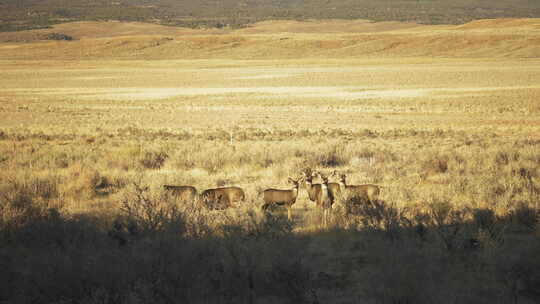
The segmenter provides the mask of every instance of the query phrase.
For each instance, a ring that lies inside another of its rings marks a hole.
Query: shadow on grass
[[[382,201],[350,201],[344,211],[335,213],[333,228],[305,233],[293,233],[293,224],[282,217],[247,209],[243,217],[223,219],[217,225],[208,212],[200,211],[196,206],[180,207],[174,204],[150,202],[152,209],[145,208],[145,204],[154,199],[137,192],[129,203],[133,207],[113,215],[95,215],[73,216],[63,215],[55,208],[26,197],[2,201],[0,235],[0,302],[11,303],[312,303],[534,303],[538,301],[540,277],[540,241],[537,230],[538,218],[536,212],[523,205],[503,217],[498,217],[490,210],[458,210],[445,202],[432,203],[426,211],[400,210]]]

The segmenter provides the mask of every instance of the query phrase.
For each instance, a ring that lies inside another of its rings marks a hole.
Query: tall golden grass
[[[180,301],[196,303],[350,303],[359,302],[400,303],[534,303],[538,301],[539,264],[540,138],[537,100],[540,69],[536,60],[467,60],[415,58],[407,59],[340,60],[236,61],[227,59],[202,61],[4,61],[0,105],[0,270],[0,302],[173,303]],[[297,178],[307,168],[328,174],[336,170],[347,175],[350,184],[374,183],[383,187],[379,199],[371,201],[352,198],[335,203],[327,227],[321,225],[322,212],[309,200],[303,184],[289,222],[284,209],[276,208],[264,213],[261,208],[265,188],[287,188],[287,177]],[[199,190],[224,186],[242,186],[247,199],[226,210],[207,210],[199,201],[182,202],[164,191],[162,185],[193,185]]]

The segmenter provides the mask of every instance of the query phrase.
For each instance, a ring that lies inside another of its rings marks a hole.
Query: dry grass
[[[184,61],[123,61],[119,60],[83,61],[25,60],[1,61],[0,115],[0,242],[7,245],[0,250],[0,267],[11,270],[1,275],[13,285],[0,286],[0,301],[51,302],[68,299],[85,302],[171,302],[180,298],[195,302],[324,302],[441,303],[456,301],[475,303],[510,302],[533,303],[538,279],[538,205],[540,198],[540,109],[538,105],[540,65],[536,59],[437,59],[421,57],[404,59],[322,59],[246,61],[227,59]],[[306,168],[347,173],[350,184],[375,183],[383,186],[379,202],[345,201],[335,204],[329,228],[320,227],[321,215],[302,187],[290,222],[284,219],[284,210],[276,209],[271,216],[260,211],[261,193],[265,188],[287,188],[287,176],[296,177]],[[240,186],[246,191],[247,200],[226,211],[207,211],[196,202],[179,202],[162,191],[163,184],[193,185],[199,190],[221,186]],[[232,37],[198,37],[220,43]],[[52,261],[41,258],[49,250],[57,253]],[[69,48],[59,44],[65,58],[70,58]],[[256,39],[242,36],[235,43]]]
[[[114,22],[109,23],[82,22],[71,24],[57,25],[55,29],[36,30],[13,33],[0,33],[0,41],[5,42],[0,48],[0,56],[5,59],[40,59],[45,58],[58,60],[95,59],[130,59],[134,60],[163,59],[175,60],[190,59],[252,59],[273,60],[280,59],[377,58],[430,57],[447,58],[535,58],[540,54],[538,19],[497,19],[476,21],[462,25],[416,26],[410,23],[369,23],[362,21],[326,21],[303,22],[279,21],[258,23],[247,29],[234,31],[228,30],[198,30],[178,29],[150,24],[134,23],[127,24]],[[82,39],[68,42],[42,41],[38,43],[24,43],[24,41],[38,41],[51,33],[62,34]]]

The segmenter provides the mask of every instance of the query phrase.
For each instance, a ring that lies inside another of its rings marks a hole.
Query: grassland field
[[[149,221],[131,202],[155,202],[154,211],[174,203],[161,189],[164,184],[193,185],[200,190],[221,186],[242,186],[248,200],[227,211],[201,211],[198,205],[181,206],[186,238],[192,241],[226,235],[214,248],[241,255],[242,277],[251,282],[236,293],[225,292],[238,286],[226,281],[239,274],[225,270],[216,276],[221,284],[209,299],[192,291],[210,282],[198,281],[185,293],[162,289],[158,286],[177,286],[182,279],[155,285],[144,279],[142,289],[121,284],[125,269],[118,269],[115,283],[102,283],[100,274],[91,272],[98,285],[108,286],[70,295],[90,302],[115,295],[129,304],[127,293],[143,302],[149,299],[169,303],[170,297],[198,302],[274,303],[284,301],[343,303],[450,303],[447,292],[459,303],[535,303],[540,280],[538,206],[540,196],[540,80],[536,19],[494,25],[496,21],[475,22],[473,33],[426,27],[359,34],[273,33],[247,33],[170,36],[177,49],[169,44],[142,50],[135,46],[159,40],[164,36],[131,36],[82,38],[72,42],[5,42],[0,45],[0,196],[3,213],[4,244],[33,244],[32,232],[18,233],[31,224],[23,219],[48,218],[50,207],[70,221],[95,216],[103,221],[98,231],[120,231],[133,249],[151,246],[115,225],[118,218],[132,217],[148,230],[162,231],[167,226],[145,226]],[[351,214],[344,201],[335,204],[330,229],[320,227],[320,214],[302,186],[293,211],[293,223],[282,222],[280,209],[270,221],[259,209],[264,188],[288,188],[287,180],[310,168],[329,174],[335,170],[348,174],[350,184],[381,184],[384,220],[369,213]],[[277,292],[268,282],[268,269],[247,258],[274,245],[301,262],[294,264],[280,254],[264,256],[269,263],[281,263],[298,272],[271,272],[271,278],[289,282]],[[29,284],[17,289],[4,289],[6,301],[31,290],[27,299],[56,300],[59,294],[40,293]],[[287,234],[262,244],[252,234],[273,235],[270,226],[289,229]],[[362,38],[381,45],[375,52],[362,57]],[[248,242],[226,229],[235,225],[247,231]],[[115,258],[103,257],[105,265],[125,254],[124,249],[113,249]],[[117,248],[100,243],[89,251],[100,257],[100,248]],[[457,246],[470,239],[481,242],[480,247]],[[212,250],[198,243],[192,249],[209,255]],[[321,40],[330,45],[331,52],[322,52]],[[428,241],[417,229],[428,226]],[[156,277],[167,281],[169,275],[156,270]],[[166,212],[155,216],[166,222],[170,214]],[[189,273],[201,271],[174,264]],[[7,249],[2,251],[5,258],[16,255]],[[173,252],[191,256],[178,246]],[[395,38],[396,46],[384,49]],[[71,275],[71,269],[55,273]],[[211,265],[205,270],[215,276]],[[346,56],[349,42],[352,55]],[[213,233],[200,232],[203,226]],[[514,31],[520,38],[509,37]]]

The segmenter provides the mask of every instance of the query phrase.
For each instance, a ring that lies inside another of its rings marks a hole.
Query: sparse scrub
[[[31,200],[49,201],[58,199],[60,194],[58,187],[59,177],[53,176],[51,175],[42,177],[38,176],[34,176],[30,173],[26,173],[9,178],[4,176],[5,179],[0,185],[2,188],[0,191],[4,197],[16,198],[14,197],[27,198]]]
[[[317,149],[309,152],[309,157],[306,161],[306,166],[316,168],[320,167],[327,168],[332,168],[342,166],[348,164],[350,157],[346,152],[344,146],[338,143],[334,142],[330,142],[321,149]]]
[[[59,215],[58,210],[62,207],[62,203],[59,199],[59,195],[56,180],[53,177],[45,179],[45,178],[25,180],[16,180],[7,182],[0,185],[0,226],[0,235],[3,242],[11,242],[19,239],[23,240],[32,241],[39,238],[33,232],[34,229],[39,229],[40,225],[47,225],[49,221],[54,221]],[[42,233],[47,233],[43,230]]]
[[[241,206],[221,211],[208,211],[197,202],[178,202],[166,196],[157,180],[185,180],[184,176],[190,176],[190,183],[203,188],[209,184],[249,184],[251,189],[265,189],[308,164],[328,170],[330,164],[317,161],[330,151],[343,160],[337,169],[356,170],[364,168],[353,161],[358,142],[346,143],[338,151],[326,141],[320,142],[305,138],[299,143],[238,142],[236,151],[225,142],[207,142],[189,138],[189,143],[209,148],[172,151],[165,145],[161,151],[170,155],[159,171],[125,161],[125,168],[107,165],[122,159],[110,151],[119,151],[137,157],[139,153],[128,140],[109,147],[93,142],[101,148],[89,153],[88,159],[100,159],[92,169],[75,162],[57,173],[52,188],[39,182],[31,183],[19,198],[33,208],[8,217],[19,221],[2,228],[4,239],[28,244],[29,240],[42,239],[41,243],[61,251],[56,259],[47,261],[33,260],[26,265],[2,265],[9,269],[31,267],[23,279],[18,270],[11,281],[20,288],[3,288],[6,299],[12,299],[23,290],[32,300],[55,299],[56,295],[88,301],[110,298],[148,300],[165,303],[168,298],[183,297],[192,301],[255,301],[306,302],[314,299],[325,300],[326,293],[338,290],[348,296],[381,301],[445,302],[445,294],[423,278],[435,275],[454,293],[465,299],[479,300],[482,295],[503,288],[512,281],[514,271],[505,268],[499,271],[508,279],[494,280],[494,270],[488,266],[508,251],[515,240],[510,232],[533,238],[533,226],[538,224],[533,209],[503,210],[506,196],[515,191],[506,186],[511,179],[523,191],[522,197],[529,199],[529,175],[535,183],[534,167],[519,158],[499,171],[503,178],[492,179],[492,168],[480,165],[471,170],[485,155],[472,156],[462,153],[448,158],[448,164],[458,164],[458,157],[468,158],[461,166],[468,172],[465,176],[449,168],[443,185],[448,192],[439,191],[440,184],[431,184],[431,178],[417,185],[408,175],[423,171],[422,163],[411,162],[412,152],[401,151],[391,161],[402,168],[389,179],[384,165],[376,161],[365,171],[354,172],[372,179],[382,178],[389,183],[382,192],[386,201],[359,201],[337,204],[332,213],[331,233],[341,236],[347,234],[337,256],[325,246],[319,247],[325,238],[318,229],[320,217],[311,209],[291,223],[279,214],[270,217],[260,211],[261,198],[257,197]],[[69,218],[47,206],[61,198],[75,199],[88,204],[105,197],[113,203],[107,218]],[[88,263],[89,255],[78,255],[71,263],[63,253],[81,249],[97,258],[97,271],[82,270],[74,265]],[[211,182],[205,182],[207,171],[221,162],[206,162],[206,157],[217,151],[227,151]],[[327,260],[330,256],[349,265],[335,274]],[[83,277],[106,287],[79,292],[78,286],[87,286]],[[37,273],[48,274],[53,264],[58,269],[53,281],[43,280]],[[193,162],[190,166],[176,167],[184,154]],[[432,196],[424,196],[420,187],[429,187]],[[529,286],[536,276],[533,271],[526,276]],[[454,199],[445,198],[458,190],[463,193]],[[489,197],[496,199],[496,209],[487,209],[492,201]],[[37,166],[56,168],[56,164],[43,159],[48,165]],[[24,284],[29,277],[34,278],[35,286]],[[478,209],[468,209],[468,202],[480,205]],[[411,204],[424,199],[433,201],[428,204]],[[265,159],[272,159],[273,164],[265,169]],[[421,150],[414,154],[430,155],[431,151]],[[360,151],[357,155],[377,157],[370,153]],[[47,289],[44,296],[34,286]],[[206,297],[201,290],[213,290]],[[301,186],[300,200],[306,199]],[[63,282],[65,277],[71,277],[70,283]],[[378,148],[369,151],[382,151],[389,148]],[[409,205],[401,206],[404,197]],[[471,201],[458,203],[465,197]],[[395,153],[387,151],[385,158]],[[32,223],[20,219],[34,219]],[[11,156],[6,165],[11,167]],[[523,263],[534,263],[529,258]]]
[[[150,195],[148,187],[133,183],[133,189],[122,199],[121,206],[122,212],[133,227],[132,229],[147,233],[168,232],[173,231],[180,234],[185,230],[183,217],[177,206],[165,201],[166,196],[158,195]]]
[[[423,171],[429,174],[437,174],[446,173],[449,169],[449,158],[447,155],[441,154],[431,154],[431,155],[424,159],[422,166]]]
[[[540,221],[540,215],[539,211],[532,207],[527,203],[522,201],[515,204],[513,210],[510,210],[508,215],[512,223],[516,225],[520,226],[528,230],[534,231],[537,227]]]
[[[434,227],[434,231],[446,250],[451,251],[458,249],[463,242],[464,230],[466,227],[464,224],[466,215],[464,211],[458,209],[447,200],[443,199],[438,199],[431,202],[428,207],[430,218],[430,225]]]
[[[168,157],[168,156],[169,155],[164,152],[158,151],[147,151],[142,153],[140,160],[141,165],[145,168],[150,169],[157,169],[161,168],[164,164]]]
[[[380,200],[371,200],[373,201],[358,197],[353,197],[346,201],[345,204],[347,213],[358,217],[363,229],[368,229],[381,230],[387,232],[389,236],[393,237],[399,234],[399,229],[404,219],[404,210],[399,210],[393,205]]]
[[[519,112],[536,97],[537,66],[533,59],[517,70],[513,59],[493,63],[436,59],[408,58],[398,64],[392,59],[339,60],[235,61],[221,58],[217,60],[171,61],[61,61],[35,60],[2,62],[2,86],[0,105],[0,255],[0,303],[172,303],[180,301],[192,303],[517,303],[535,302],[539,229],[538,209],[540,166],[537,118]],[[321,215],[301,184],[290,222],[284,209],[276,208],[270,215],[261,211],[264,188],[286,189],[287,176],[297,177],[307,168],[329,175],[335,171],[349,175],[351,184],[376,183],[382,188],[374,200],[352,199],[333,203],[329,228],[321,230]],[[237,186],[245,190],[245,199],[221,210],[207,210],[198,199],[186,202],[169,195],[162,185],[191,185],[201,191],[219,186]],[[194,48],[206,44],[228,49],[235,43],[250,43],[252,38],[206,37],[174,37],[175,54],[187,38]],[[151,49],[166,53],[171,45],[153,37],[137,42],[138,38],[101,39],[117,48],[136,45],[141,56]],[[364,98],[370,88],[357,92],[347,87],[362,83],[393,95]],[[325,47],[339,55],[341,49],[305,34],[302,42]],[[285,35],[271,38],[296,52],[298,41]],[[402,88],[418,88],[418,98],[392,96]],[[77,53],[94,49],[78,48],[83,41],[50,44],[77,48]],[[460,88],[469,88],[473,82],[481,92],[458,92]],[[313,86],[329,94],[321,97],[305,88]],[[260,94],[250,92],[257,86],[276,93]],[[372,34],[365,34],[360,44],[372,44]],[[199,88],[206,94],[190,93],[190,88]],[[213,89],[224,88],[225,94],[212,93]],[[510,77],[517,87],[507,89]],[[248,57],[239,47],[237,56]],[[342,86],[344,91],[325,91]],[[399,52],[402,44],[389,48]]]
[[[73,40],[73,37],[65,34],[59,33],[50,33],[42,35],[41,39],[46,40],[52,40],[65,41],[69,41]]]

